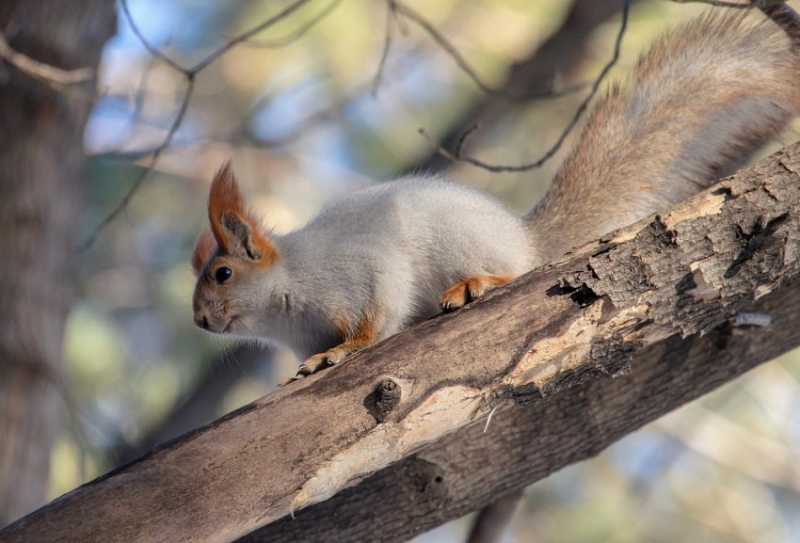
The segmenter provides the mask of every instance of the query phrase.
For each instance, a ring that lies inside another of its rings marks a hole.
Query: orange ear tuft
[[[210,228],[205,228],[197,240],[191,258],[192,269],[196,277],[199,276],[200,272],[205,264],[216,250],[217,246],[214,236]]]
[[[237,182],[233,168],[229,159],[216,174],[213,180],[210,192],[208,206],[208,212],[211,229],[215,239],[224,252],[230,252],[232,243],[222,224],[224,214],[231,214],[240,218],[246,215],[244,207],[244,199]]]
[[[277,252],[273,243],[262,231],[257,220],[246,210],[243,196],[236,180],[231,162],[227,161],[215,176],[211,188],[208,207],[210,225],[213,237],[224,254],[245,256],[262,265],[271,265],[277,257]]]

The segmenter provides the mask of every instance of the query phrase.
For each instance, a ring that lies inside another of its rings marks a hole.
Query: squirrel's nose
[[[200,313],[195,313],[194,318],[194,323],[199,327],[205,330],[208,330],[209,326],[208,320],[206,316]]]

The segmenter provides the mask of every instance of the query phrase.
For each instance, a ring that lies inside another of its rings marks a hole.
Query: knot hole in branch
[[[384,422],[388,416],[400,403],[402,392],[401,386],[394,379],[386,378],[379,382],[372,393],[366,397],[364,404],[378,423]]]

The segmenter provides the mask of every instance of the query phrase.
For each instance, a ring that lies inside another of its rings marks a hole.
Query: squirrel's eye
[[[229,279],[232,276],[233,272],[229,267],[224,267],[224,266],[217,269],[215,273],[215,278],[218,283],[223,283]]]

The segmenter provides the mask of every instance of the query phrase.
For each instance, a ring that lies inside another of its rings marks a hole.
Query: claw
[[[488,291],[507,282],[513,278],[513,276],[476,276],[468,276],[465,280],[454,285],[447,290],[440,299],[440,305],[444,311],[451,311],[461,307],[470,302],[480,298]]]
[[[282,381],[278,383],[278,388],[282,388],[291,384],[297,381],[301,380],[305,378],[305,375],[302,374],[298,372],[294,377],[283,380]]]
[[[352,342],[346,342],[327,351],[313,356],[300,364],[297,374],[294,378],[282,381],[278,386],[284,386],[303,378],[319,372],[325,369],[336,365],[344,360],[350,354],[366,346],[366,344],[360,344]]]

